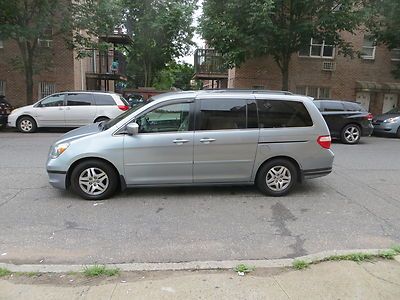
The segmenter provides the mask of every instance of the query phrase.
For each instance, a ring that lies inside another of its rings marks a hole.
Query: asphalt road
[[[12,132],[0,132],[0,262],[23,263],[84,263],[163,262],[176,262],[201,260],[266,259],[294,257],[326,250],[343,249],[378,248],[388,247],[400,241],[400,140],[385,138],[364,138],[361,144],[353,146],[334,144],[333,149],[336,155],[333,173],[327,177],[307,181],[296,189],[289,197],[275,198],[263,196],[253,187],[150,188],[131,189],[107,201],[93,202],[82,200],[73,194],[54,189],[48,183],[44,165],[49,147],[62,133],[58,132],[43,132],[29,135]]]

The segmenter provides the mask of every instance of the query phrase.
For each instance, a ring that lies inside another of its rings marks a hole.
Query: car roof
[[[327,102],[344,103],[356,104],[360,105],[360,103],[358,102],[347,100],[342,100],[326,99],[317,99],[313,101],[318,102]]]
[[[55,94],[73,93],[82,93],[99,94],[107,94],[118,95],[117,93],[109,91],[105,91],[89,90],[72,90],[70,91],[62,91],[54,93]]]

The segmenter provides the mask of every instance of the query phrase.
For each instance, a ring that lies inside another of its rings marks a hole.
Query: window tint
[[[247,106],[247,128],[258,128],[258,121],[257,106],[255,102],[256,101],[251,101],[251,103],[248,103]]]
[[[344,102],[343,101],[344,109],[347,111],[365,111],[367,110],[360,105],[356,103]]]
[[[68,94],[67,99],[67,106],[86,106],[93,105],[94,103],[93,99],[92,94],[86,93],[78,93],[74,94]]]
[[[190,103],[182,103],[180,104],[173,104],[161,107],[149,112],[142,116],[137,119],[136,122],[139,126],[139,132],[143,133],[162,132],[166,132],[189,131],[189,119]]]
[[[115,102],[112,96],[111,95],[103,94],[94,94],[94,98],[95,98],[96,105],[107,106],[115,105]]]
[[[234,129],[241,129],[246,128],[246,100],[226,99],[216,99],[214,100],[200,100],[200,117],[198,129],[201,130],[211,130]]]
[[[53,95],[41,101],[40,104],[41,107],[53,107],[62,106],[64,105],[63,100],[64,102],[64,95],[62,94],[56,94],[58,95]]]
[[[340,102],[335,102],[327,101],[323,103],[324,111],[328,112],[329,111],[344,111],[344,107],[342,103]]]
[[[305,107],[303,103],[295,101],[262,100],[257,100],[258,107],[259,113],[259,120],[260,128],[270,128],[293,127],[299,127],[312,126],[312,121],[308,112]]]

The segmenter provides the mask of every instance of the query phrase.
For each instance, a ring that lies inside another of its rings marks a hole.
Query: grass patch
[[[321,261],[352,261],[356,262],[369,261],[374,257],[374,255],[363,253],[351,253],[353,254],[341,255],[335,255],[328,257]]]
[[[12,273],[18,276],[34,277],[38,276],[41,274],[38,272],[33,271],[31,272],[18,272]]]
[[[300,270],[308,268],[311,263],[309,262],[307,262],[303,260],[294,260],[292,265],[295,269]]]
[[[86,267],[84,268],[83,273],[86,277],[90,277],[107,276],[109,277],[117,275],[120,273],[120,270],[116,268],[114,269],[110,269],[103,265],[94,265],[96,266]]]
[[[395,250],[391,249],[387,250],[380,252],[377,256],[384,259],[394,259],[394,257],[398,254]]]
[[[396,254],[400,254],[400,245],[395,245],[391,247],[391,251],[392,250],[396,252]]]
[[[12,274],[12,272],[7,269],[3,268],[0,268],[0,277],[2,277],[7,276]]]
[[[255,267],[253,266],[249,266],[245,264],[241,264],[237,265],[234,269],[235,272],[247,273],[251,273],[250,272],[255,270]]]

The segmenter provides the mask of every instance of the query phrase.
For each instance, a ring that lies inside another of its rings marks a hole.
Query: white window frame
[[[335,49],[334,45],[331,45],[325,44],[325,40],[322,41],[322,43],[313,43],[315,39],[311,38],[309,48],[308,55],[301,55],[299,50],[298,55],[300,57],[321,58],[328,59],[334,59],[335,57]],[[332,56],[323,56],[325,47],[332,47]],[[312,48],[315,47],[321,47],[320,55],[312,55]]]
[[[361,55],[361,58],[365,60],[373,60],[375,59],[376,51],[376,41],[371,39],[372,38],[368,36],[364,36],[362,49],[361,51],[362,53],[364,49],[368,49],[371,50],[372,48],[372,55]],[[372,41],[372,46],[365,46],[365,41],[367,40]]]
[[[38,99],[41,99],[55,93],[56,91],[56,85],[54,82],[50,82],[43,81],[39,82],[38,91]]]
[[[43,38],[38,38],[37,41],[39,47],[46,48],[51,48],[53,45],[53,30],[52,28],[48,28],[47,31],[49,32],[44,33]]]
[[[300,85],[302,86],[296,86],[296,92],[297,94],[297,90],[301,88],[301,89],[305,89],[305,96],[307,96],[314,97],[309,95],[309,91],[312,89],[316,89],[317,91],[317,96],[313,98],[318,99],[329,99],[331,95],[331,89],[330,87],[316,86],[304,86]],[[328,89],[328,97],[325,97],[321,98],[321,90],[323,89]]]
[[[391,51],[391,61],[400,61],[400,48],[393,48]],[[397,56],[392,54],[397,53]]]
[[[6,91],[6,81],[4,80],[0,80],[0,95],[6,96],[5,95]]]

